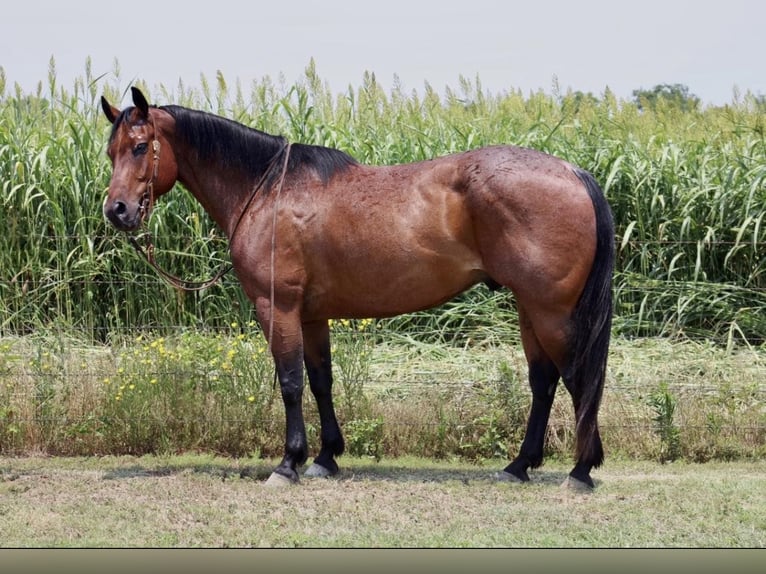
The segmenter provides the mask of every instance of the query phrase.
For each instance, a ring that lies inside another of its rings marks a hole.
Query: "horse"
[[[227,236],[232,267],[255,312],[271,353],[285,411],[284,455],[266,482],[277,485],[298,483],[309,455],[302,406],[305,373],[317,404],[321,427],[319,451],[303,477],[329,477],[340,471],[336,459],[344,450],[344,439],[333,407],[329,320],[388,317],[436,307],[479,283],[510,290],[515,301],[532,397],[524,438],[517,455],[496,477],[526,484],[529,469],[541,466],[549,417],[559,379],[571,395],[575,414],[575,464],[564,482],[589,491],[596,486],[590,473],[605,459],[597,420],[605,381],[612,320],[612,277],[616,250],[612,209],[591,173],[545,152],[509,145],[494,145],[407,164],[375,166],[362,164],[341,149],[292,142],[214,114],[176,105],[150,106],[140,89],[131,87],[133,105],[120,110],[101,97],[102,111],[112,125],[107,148],[113,171],[102,210],[105,217],[118,231],[134,232],[150,214],[155,200],[180,182]]]

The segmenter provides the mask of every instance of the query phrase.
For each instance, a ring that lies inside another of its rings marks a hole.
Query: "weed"
[[[667,462],[675,460],[679,457],[681,452],[680,431],[675,422],[675,416],[677,400],[669,390],[667,384],[663,383],[648,399],[654,413],[654,431],[660,437],[661,447],[659,456],[660,462]]]
[[[358,419],[347,422],[344,426],[344,431],[346,443],[349,454],[359,457],[368,457],[379,461],[384,453],[383,434],[383,420],[380,416],[372,419]]]

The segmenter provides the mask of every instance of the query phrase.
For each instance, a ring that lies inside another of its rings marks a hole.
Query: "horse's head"
[[[150,108],[142,92],[133,86],[131,90],[135,107],[129,107],[122,111],[114,107],[102,96],[101,101],[103,110],[113,127],[107,150],[108,155],[112,163],[113,171],[103,210],[105,217],[117,228],[124,231],[134,231],[150,212],[155,198],[170,190],[176,181],[178,173],[175,157],[166,135],[172,128],[172,116],[157,108]]]

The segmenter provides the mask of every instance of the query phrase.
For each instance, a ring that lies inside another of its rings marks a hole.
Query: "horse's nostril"
[[[104,216],[118,229],[125,230],[133,227],[135,222],[135,216],[128,203],[120,200],[116,200],[104,206]]]
[[[115,201],[113,207],[113,211],[115,215],[119,216],[123,215],[126,211],[127,207],[125,203],[121,201]]]

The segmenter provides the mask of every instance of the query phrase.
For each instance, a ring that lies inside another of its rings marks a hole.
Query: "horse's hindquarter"
[[[460,175],[454,158],[442,158],[428,162],[386,167],[357,166],[337,177],[326,187],[313,189],[304,198],[307,204],[293,207],[292,218],[304,251],[307,282],[304,300],[304,316],[329,317],[347,316],[364,317],[389,316],[431,307],[447,300],[486,277],[476,245],[472,220],[466,208],[464,189],[459,185]]]
[[[488,274],[496,281],[512,289],[520,303],[534,301],[536,305],[572,309],[576,303],[593,262],[596,236],[594,211],[591,199],[570,165],[561,159],[533,150],[506,146],[479,150],[467,154],[466,170],[468,193],[467,206],[476,223],[478,247]]]

